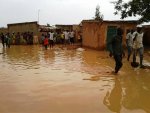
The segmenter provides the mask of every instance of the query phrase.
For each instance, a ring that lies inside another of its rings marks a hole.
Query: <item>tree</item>
[[[98,4],[96,7],[95,18],[93,19],[100,21],[104,20],[103,19],[103,16],[100,12],[100,6]]]
[[[115,5],[114,8],[116,11],[114,14],[116,15],[120,13],[121,13],[121,19],[128,18],[126,17],[131,17],[139,15],[140,16],[139,21],[139,23],[146,22],[150,22],[150,0],[130,0],[129,2],[125,2],[122,0],[117,0],[119,1],[111,2]]]
[[[47,23],[47,27],[50,27],[50,24]]]

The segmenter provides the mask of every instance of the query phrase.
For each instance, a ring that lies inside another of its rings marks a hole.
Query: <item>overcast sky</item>
[[[104,19],[107,20],[119,20],[120,18],[120,16],[116,16],[112,13],[114,13],[114,8],[113,4],[109,3],[114,0],[0,0],[0,15],[1,13],[0,22],[0,27],[6,27],[7,25],[8,24],[13,23],[28,22],[33,21],[37,21],[38,19],[38,12],[39,14],[39,23],[43,25],[43,24],[47,24],[47,23],[51,25],[60,24],[78,24],[84,19],[91,19],[93,18],[95,14],[95,10],[97,5],[100,5],[100,12],[104,15]],[[128,18],[131,19],[138,19],[136,18]],[[127,1],[129,0],[124,0]]]

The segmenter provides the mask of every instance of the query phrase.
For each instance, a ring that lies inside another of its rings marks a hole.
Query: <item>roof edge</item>
[[[107,22],[108,23],[113,22],[118,23],[122,22],[133,23],[138,24],[138,20],[105,20],[101,21],[93,20],[84,20],[81,22]]]

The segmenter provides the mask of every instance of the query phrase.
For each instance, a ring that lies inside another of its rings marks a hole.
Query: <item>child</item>
[[[48,44],[49,44],[47,36],[45,36],[44,43],[45,48],[47,51]]]

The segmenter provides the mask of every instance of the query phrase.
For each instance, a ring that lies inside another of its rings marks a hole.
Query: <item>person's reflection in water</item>
[[[113,88],[110,93],[109,90],[106,94],[106,96],[105,96],[103,101],[104,105],[106,105],[109,109],[110,110],[113,112],[118,113],[120,113],[121,109],[122,94],[122,88],[119,80],[117,79],[119,78],[115,78],[115,83]]]
[[[150,93],[150,85],[149,80],[150,82],[150,76],[146,75],[135,76],[131,75],[133,76],[126,76],[126,77],[121,80],[123,80],[122,87],[123,88],[125,92],[123,96],[122,105],[125,109],[132,110],[140,110],[144,111],[141,113],[150,113],[150,97],[149,99]],[[141,112],[136,112],[139,113]]]

